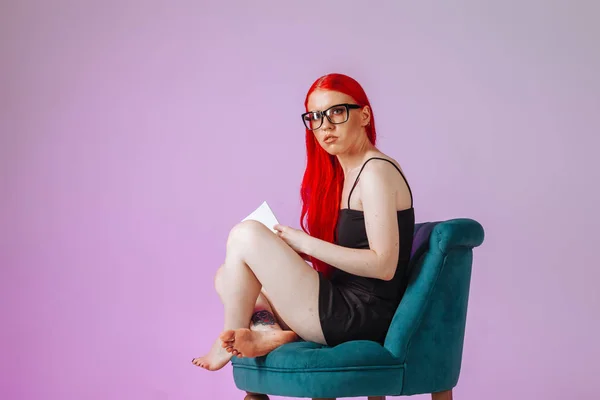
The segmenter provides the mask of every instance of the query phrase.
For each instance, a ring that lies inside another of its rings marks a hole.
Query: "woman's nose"
[[[323,130],[330,130],[334,127],[332,123],[329,121],[327,117],[324,117],[323,122],[321,128]]]

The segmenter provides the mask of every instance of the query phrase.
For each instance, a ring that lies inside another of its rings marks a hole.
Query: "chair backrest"
[[[483,227],[477,222],[471,219],[454,219],[449,221],[420,223],[416,225],[409,267],[409,279],[407,288],[390,326],[384,345],[389,351],[402,360],[405,364],[403,394],[407,395],[448,389],[456,385],[460,373],[472,263],[472,249],[480,245],[485,237]]]

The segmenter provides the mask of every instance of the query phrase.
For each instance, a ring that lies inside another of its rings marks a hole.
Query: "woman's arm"
[[[387,162],[370,162],[364,169],[360,176],[361,194],[366,228],[370,249],[353,249],[337,245],[309,236],[302,231],[280,226],[275,227],[279,236],[300,253],[305,253],[339,269],[355,275],[386,280],[392,279],[396,270],[399,254],[399,234],[397,218],[396,197],[398,182],[398,171]],[[410,195],[406,189],[407,205],[410,205]]]
[[[398,261],[399,253],[399,233],[397,215],[396,201],[398,182],[398,171],[386,161],[378,162],[374,160],[366,165],[360,177],[361,188],[360,192],[363,208],[367,235],[370,249],[353,249],[333,244],[310,236],[306,241],[306,253],[326,263],[349,273],[356,275],[387,280],[391,280],[394,276]]]

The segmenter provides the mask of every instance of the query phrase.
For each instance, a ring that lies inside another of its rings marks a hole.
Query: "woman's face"
[[[361,108],[351,108],[357,104],[353,98],[341,92],[326,90],[315,90],[308,98],[307,108],[309,113],[304,115],[305,123],[311,127],[316,139],[324,150],[333,155],[347,152],[359,143],[362,138],[366,139],[364,128],[370,121],[370,111],[368,106]],[[350,107],[343,106],[348,103]]]

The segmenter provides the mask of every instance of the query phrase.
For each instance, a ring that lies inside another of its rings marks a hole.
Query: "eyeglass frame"
[[[363,107],[363,106],[356,104],[346,103],[342,103],[331,106],[325,110],[321,111],[310,111],[306,112],[301,115],[303,123],[306,129],[313,131],[318,129],[322,127],[324,120],[325,116],[331,124],[341,124],[346,123],[349,119],[351,109],[359,109]],[[347,115],[345,120],[341,122],[333,122],[330,118],[326,113],[330,110],[336,107],[339,107],[343,105],[346,109],[346,115]],[[305,116],[312,113],[316,113],[321,112],[321,122],[319,126],[311,129],[306,126],[305,120]]]

